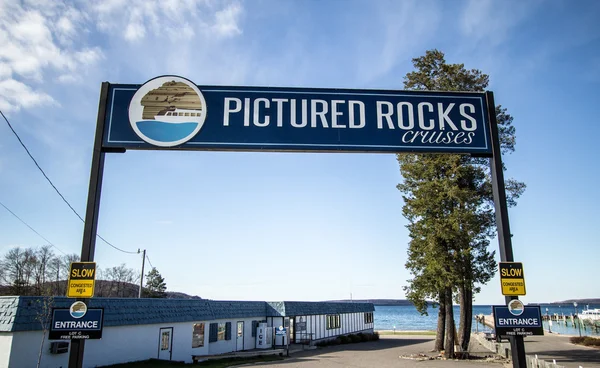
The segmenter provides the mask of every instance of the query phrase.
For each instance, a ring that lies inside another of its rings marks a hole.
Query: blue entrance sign
[[[540,306],[525,306],[522,308],[510,308],[506,306],[493,306],[496,336],[517,336],[544,335],[543,330]]]
[[[142,85],[113,84],[109,86],[103,143],[104,148],[147,149],[229,150],[395,152],[431,152],[491,154],[487,101],[484,93],[324,89],[249,87],[199,86],[181,77],[165,76],[153,79]]]
[[[49,333],[49,340],[84,339],[99,339],[102,337],[103,317],[103,308],[88,309],[83,316],[79,317],[68,308],[66,309],[53,309],[52,320]]]

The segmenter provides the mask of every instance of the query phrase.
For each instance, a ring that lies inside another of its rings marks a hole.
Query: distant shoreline
[[[411,335],[428,336],[432,336],[436,335],[436,331],[434,330],[388,330],[390,329],[380,330],[376,329],[375,332],[381,335]]]
[[[404,299],[346,299],[342,300],[327,300],[326,302],[360,303],[371,303],[375,306],[414,306],[414,304],[408,300]],[[600,304],[600,299],[593,299],[589,298],[587,299],[577,299],[555,302],[535,302],[527,303],[528,306],[549,305],[571,305],[575,302],[582,306],[589,304],[593,305]],[[502,303],[498,304],[473,304],[474,307],[484,307],[496,305],[501,305]],[[429,300],[428,305],[430,307],[437,307],[437,303]],[[453,307],[458,307],[458,304],[453,304]]]

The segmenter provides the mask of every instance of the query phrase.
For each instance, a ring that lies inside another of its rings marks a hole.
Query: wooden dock
[[[495,324],[494,319],[492,315],[485,315],[481,314],[475,316],[476,322],[481,323],[485,326],[489,327],[493,329],[495,328]]]

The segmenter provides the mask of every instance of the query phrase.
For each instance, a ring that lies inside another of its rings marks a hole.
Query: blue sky
[[[140,84],[160,74],[181,75],[199,84],[304,87],[402,89],[403,76],[412,69],[411,59],[434,47],[445,52],[447,61],[488,72],[496,100],[514,116],[517,130],[517,152],[505,158],[507,175],[529,185],[517,207],[509,210],[515,259],[524,263],[527,291],[524,302],[556,301],[572,298],[600,297],[600,286],[594,281],[600,253],[597,231],[600,203],[597,141],[600,131],[597,109],[600,104],[600,3],[596,1],[312,1],[120,0],[68,3],[1,0],[0,15],[0,107],[54,183],[82,215],[85,211],[100,82]],[[403,180],[393,154],[328,154],[132,151],[107,155],[98,232],[115,245],[126,250],[147,249],[150,259],[166,279],[168,289],[215,299],[278,300],[315,300],[353,298],[405,298],[402,288],[411,275],[404,268],[408,239],[401,195],[394,186]],[[65,253],[80,253],[83,226],[40,174],[4,122],[0,122],[0,200]],[[0,254],[15,246],[38,247],[46,242],[0,207]],[[95,258],[101,268],[123,264],[139,270],[141,256],[120,253],[98,240]],[[476,304],[504,303],[497,277],[476,298]]]

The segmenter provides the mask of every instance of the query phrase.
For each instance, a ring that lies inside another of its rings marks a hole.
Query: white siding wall
[[[213,355],[226,353],[236,351],[237,337],[237,321],[244,321],[244,349],[254,349],[256,337],[252,337],[252,321],[259,321],[264,319],[264,317],[254,317],[252,318],[228,319],[216,320],[207,322],[205,329],[205,340],[206,338],[205,346],[208,346],[208,355]],[[215,342],[209,343],[208,340],[210,325],[210,323],[225,323],[227,322],[231,322],[231,340],[220,340]],[[190,333],[190,347],[191,345],[191,331]],[[199,355],[199,354],[193,353]]]
[[[40,346],[42,339],[42,331],[24,331],[22,332],[13,332],[12,347],[8,368],[29,367],[36,367]],[[46,338],[43,349],[43,354],[40,367],[54,368],[61,366],[66,367],[68,364],[68,353],[64,354],[54,355],[49,353],[50,343]]]
[[[256,349],[256,335],[254,338],[252,335],[253,331],[252,330],[253,328],[252,321],[257,321],[264,320],[264,316],[262,317],[257,317],[249,319],[239,319],[244,321],[244,350]],[[237,334],[237,325],[235,331]],[[256,331],[253,332],[256,334]]]
[[[2,332],[0,335],[0,367],[8,367],[10,356],[11,349],[12,345],[12,333],[6,333]]]
[[[270,327],[276,327],[283,326],[284,321],[283,317],[271,317],[267,318],[267,326]]]
[[[252,320],[262,320],[265,317],[255,317],[231,320],[203,321],[164,324],[109,327],[104,327],[102,339],[86,341],[84,355],[84,367],[94,367],[98,365],[107,365],[132,361],[145,360],[158,357],[160,328],[173,327],[172,354],[172,360],[191,362],[192,355],[207,355],[236,351],[237,321],[244,321],[244,349],[251,349],[255,348],[255,340],[252,336]],[[0,367],[35,367],[42,336],[41,331],[25,331],[13,333],[12,337],[8,334],[0,334]],[[231,340],[209,343],[209,328],[210,322],[232,322]],[[42,362],[41,367],[47,368],[64,367],[68,365],[68,354],[49,354],[51,341],[46,340],[44,344]],[[204,347],[192,348],[193,323],[205,322]],[[8,354],[11,350],[12,343],[12,353],[8,363]]]
[[[327,329],[327,315],[314,315],[302,316],[306,322],[306,331],[296,331],[296,336],[298,340],[304,338],[308,335],[312,334],[312,340],[318,340],[332,338],[337,336],[361,332],[373,332],[373,323],[365,324],[365,312],[360,312],[358,313],[346,313],[340,314],[340,328],[332,329]]]

